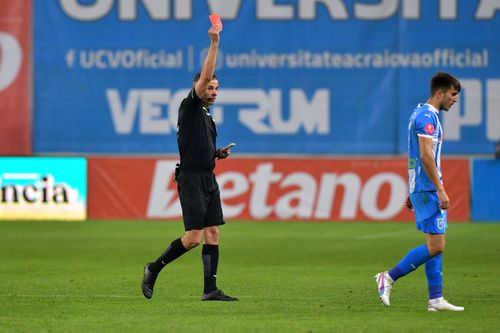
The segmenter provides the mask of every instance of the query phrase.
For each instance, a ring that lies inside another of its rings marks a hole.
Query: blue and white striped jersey
[[[419,104],[409,118],[408,133],[408,187],[409,193],[428,191],[435,191],[436,189],[424,170],[420,157],[420,150],[418,136],[432,138],[432,148],[434,156],[434,160],[438,174],[442,183],[441,163],[440,159],[443,136],[442,127],[438,117],[439,111],[431,105],[427,104]]]

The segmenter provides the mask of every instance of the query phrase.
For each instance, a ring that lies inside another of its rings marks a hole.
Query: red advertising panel
[[[152,180],[157,160],[152,158],[148,159],[132,158],[88,158],[88,215],[90,219],[147,219],[146,209],[150,195]]]
[[[470,176],[469,159],[443,159],[441,164],[443,176],[443,179],[446,191],[450,199],[451,206],[448,210],[448,221],[469,221],[471,217],[470,210],[471,201],[470,198],[471,189],[470,182]]]
[[[232,158],[218,163],[216,173],[220,188],[225,217],[229,219],[268,220],[378,221],[410,221],[414,216],[402,208],[407,196],[406,159],[340,159],[326,158],[296,159]],[[97,219],[119,218],[158,219],[181,219],[181,210],[176,191],[176,186],[172,181],[176,160],[138,159],[100,159],[89,159],[89,217]],[[447,192],[453,204],[449,212],[449,221],[465,221],[469,219],[469,174],[468,161],[464,159],[450,159],[443,162]]]
[[[31,20],[32,4],[31,0],[2,0],[0,4],[0,155],[31,155],[31,88],[30,59],[31,49],[30,45],[31,35]]]

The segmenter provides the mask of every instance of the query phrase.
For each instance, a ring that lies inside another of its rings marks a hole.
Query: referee
[[[230,148],[215,149],[217,132],[215,124],[207,106],[214,105],[218,92],[218,81],[214,73],[218,47],[220,38],[219,34],[222,29],[220,25],[213,25],[208,31],[211,42],[201,73],[196,74],[193,81],[193,86],[188,96],[183,100],[179,109],[177,132],[177,139],[180,156],[180,165],[176,171],[176,179],[179,197],[182,209],[185,232],[183,236],[171,242],[167,249],[156,261],[146,264],[142,284],[142,290],[145,297],[149,299],[153,296],[154,285],[160,271],[171,262],[198,245],[204,240],[202,251],[202,256],[204,276],[204,289],[201,301],[238,301],[238,299],[224,294],[216,285],[216,280],[219,257],[219,225],[224,224],[219,188],[213,172],[215,165],[215,158],[224,159],[230,155]]]

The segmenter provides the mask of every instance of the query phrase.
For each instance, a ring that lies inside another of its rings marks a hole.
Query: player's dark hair
[[[201,73],[199,72],[195,74],[193,78],[193,85],[195,85],[199,80],[201,76]],[[217,79],[217,77],[215,73],[214,73],[212,77],[212,80]]]
[[[460,81],[450,74],[443,72],[438,72],[432,77],[431,82],[430,88],[431,96],[434,96],[438,89],[444,92],[454,87],[459,93],[461,89]]]

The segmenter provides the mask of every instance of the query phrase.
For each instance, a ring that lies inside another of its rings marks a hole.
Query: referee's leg
[[[219,226],[212,226],[204,229],[204,244],[202,250],[202,257],[204,273],[204,294],[207,294],[217,289],[216,283],[217,271],[219,256]]]
[[[194,229],[192,230],[187,230],[182,238],[179,238],[172,241],[166,250],[156,261],[146,264],[144,271],[143,280],[141,286],[144,296],[149,299],[152,297],[155,283],[158,275],[164,267],[191,249],[199,245],[203,235],[203,231]]]

